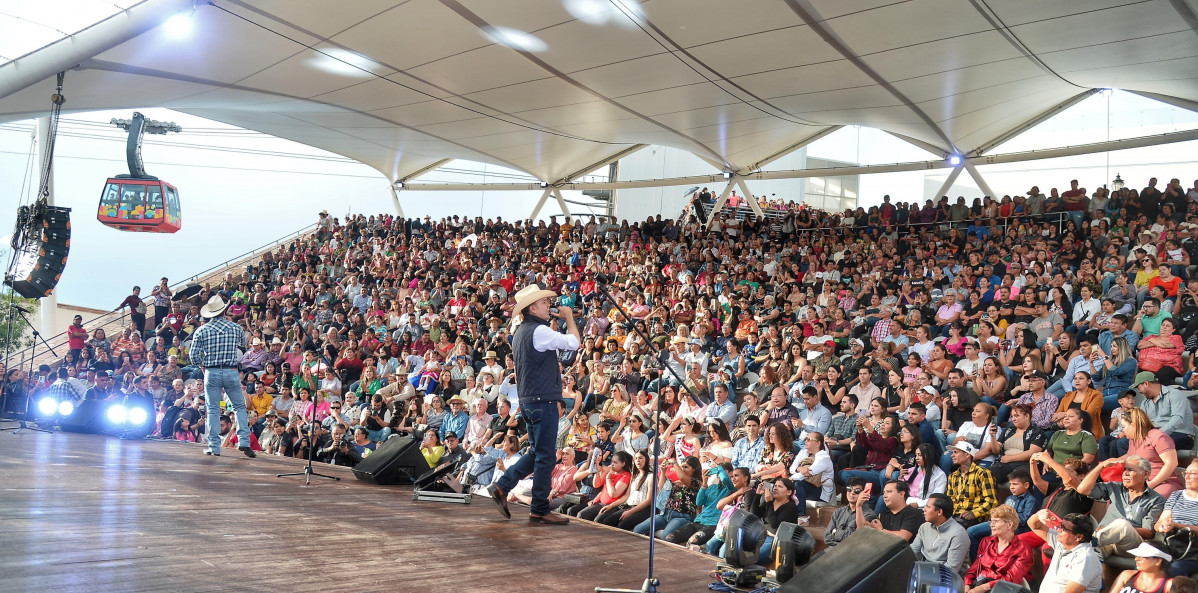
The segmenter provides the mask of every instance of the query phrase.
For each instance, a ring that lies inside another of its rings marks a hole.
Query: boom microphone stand
[[[305,486],[310,485],[310,480],[312,476],[340,481],[339,477],[317,473],[313,471],[313,461],[317,444],[314,437],[315,433],[315,427],[317,423],[315,419],[315,404],[313,404],[313,416],[309,426],[307,438],[309,442],[309,450],[307,464],[303,471],[298,472],[282,473],[276,474],[276,477],[288,477],[301,475],[305,477]]]
[[[596,587],[595,593],[657,593],[658,580],[654,575],[654,562],[656,535],[656,501],[658,493],[658,471],[660,471],[661,402],[659,400],[654,413],[653,464],[654,469],[650,497],[652,501],[650,520],[650,533],[647,577],[640,589],[627,589]],[[611,298],[605,287],[609,280],[604,273],[595,273],[596,289],[627,319],[632,319],[618,302]],[[633,330],[659,358],[666,359],[669,355],[658,345],[655,349],[653,343],[645,334],[638,323],[633,323]],[[662,360],[663,366],[696,401],[705,403],[686,383],[670,365],[668,360]]]
[[[37,343],[39,339],[53,355],[57,356],[56,352],[29,321],[26,316],[26,310],[19,307],[11,302],[12,297],[10,292],[10,305],[14,310],[15,316],[21,319],[30,329],[34,337],[31,347],[28,377],[33,377],[34,364]],[[53,430],[30,425],[28,421],[30,405],[34,395],[31,387],[26,394],[25,403],[25,411],[17,427],[0,428],[0,431],[14,430],[14,434],[18,434],[23,430],[32,430],[49,433],[53,433]],[[8,354],[7,350],[11,337],[6,344],[6,362]],[[7,368],[4,376],[7,377]],[[10,325],[10,336],[11,334],[11,323]]]

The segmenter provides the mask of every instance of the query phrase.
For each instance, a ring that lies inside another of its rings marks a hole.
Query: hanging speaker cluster
[[[18,216],[18,226],[24,218],[26,227],[19,235],[23,236],[24,245],[13,245],[17,250],[17,258],[11,273],[3,280],[18,294],[27,298],[41,298],[49,295],[59,281],[68,259],[70,244],[70,208],[39,205],[28,211],[26,216]]]

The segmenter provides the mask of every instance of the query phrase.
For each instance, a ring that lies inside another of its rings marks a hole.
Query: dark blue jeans
[[[520,414],[526,425],[528,431],[529,451],[504,473],[497,483],[498,487],[506,493],[511,491],[519,481],[532,474],[533,478],[530,514],[542,517],[550,512],[548,496],[551,489],[552,472],[556,463],[556,442],[558,422],[558,405],[556,401],[534,403],[520,403]]]

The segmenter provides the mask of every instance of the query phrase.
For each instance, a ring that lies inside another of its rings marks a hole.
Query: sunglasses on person
[[[862,487],[855,487],[849,489],[848,492],[852,494],[857,494],[857,495],[861,494],[864,490],[864,488]]]

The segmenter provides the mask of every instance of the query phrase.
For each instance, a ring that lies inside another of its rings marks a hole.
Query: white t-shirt
[[[1102,564],[1097,554],[1089,543],[1083,543],[1067,551],[1057,540],[1055,532],[1049,532],[1048,541],[1054,552],[1051,565],[1046,571],[1040,587],[1041,593],[1057,593],[1065,591],[1069,583],[1083,584],[1085,593],[1100,593],[1102,577]]]

